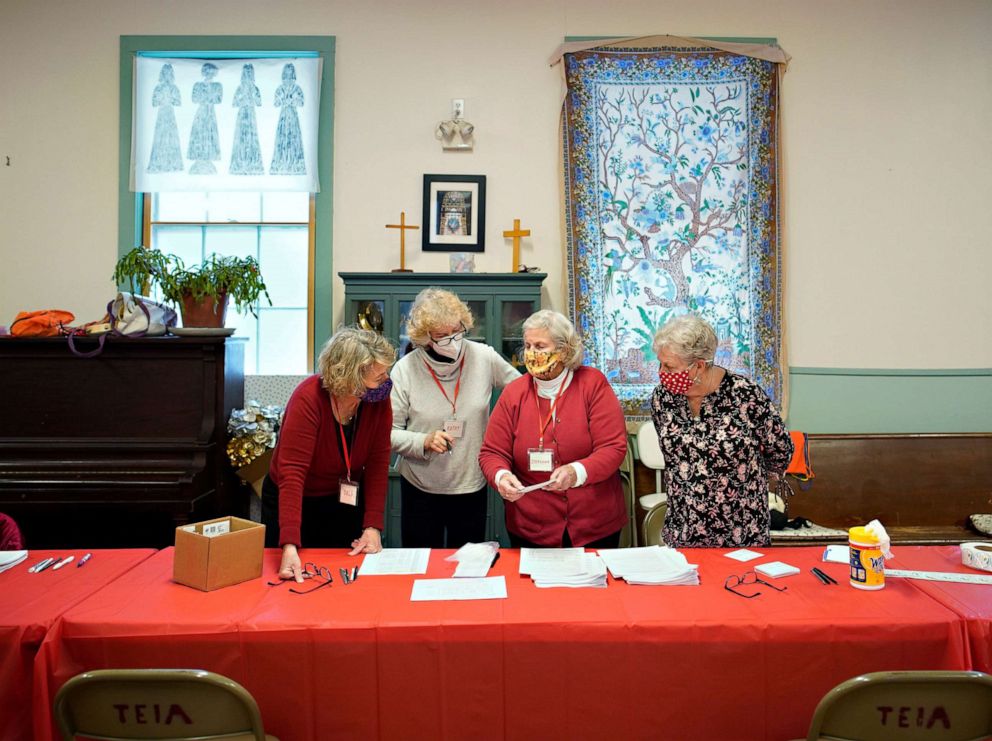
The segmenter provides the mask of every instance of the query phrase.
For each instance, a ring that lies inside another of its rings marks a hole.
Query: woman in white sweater
[[[470,309],[456,294],[437,288],[426,288],[415,298],[407,322],[407,333],[415,348],[391,369],[393,421],[391,440],[392,451],[401,455],[402,539],[403,547],[459,548],[467,542],[484,541],[487,508],[486,481],[477,462],[489,415],[492,392],[520,375],[500,354],[487,345],[465,339],[474,324]]]

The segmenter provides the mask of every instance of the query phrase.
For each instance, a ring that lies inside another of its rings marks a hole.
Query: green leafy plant
[[[166,301],[178,305],[182,304],[184,297],[191,296],[198,301],[210,296],[216,303],[224,296],[233,301],[239,313],[247,310],[255,316],[254,303],[264,294],[271,306],[272,302],[261,274],[257,260],[253,257],[219,256],[213,253],[198,265],[187,268],[178,256],[139,246],[122,256],[115,267],[113,278],[118,284],[130,283],[133,293],[140,293],[139,289],[158,285]]]

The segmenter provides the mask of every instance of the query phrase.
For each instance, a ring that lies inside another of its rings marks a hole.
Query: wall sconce
[[[452,118],[441,122],[437,125],[435,132],[436,138],[441,141],[443,150],[472,150],[474,146],[473,132],[475,128],[473,124],[461,118],[464,103],[461,99],[453,101]]]

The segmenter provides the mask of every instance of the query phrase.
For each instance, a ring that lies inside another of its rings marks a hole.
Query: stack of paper
[[[524,575],[530,575],[537,587],[606,587],[606,566],[595,553],[585,553],[583,547],[544,549],[521,548],[520,573]]]
[[[28,555],[28,550],[15,550],[13,551],[0,551],[0,573],[9,569],[24,561]]]
[[[598,552],[614,578],[621,578],[632,584],[655,585],[699,585],[697,566],[688,563],[684,555],[677,551],[666,546],[649,546],[647,547],[620,549],[602,549]]]

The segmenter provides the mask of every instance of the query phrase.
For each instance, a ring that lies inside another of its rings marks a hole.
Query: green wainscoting
[[[788,424],[790,428],[812,433],[897,433],[992,432],[992,369],[943,369],[933,370],[813,368],[791,367],[790,372],[790,398]]]

